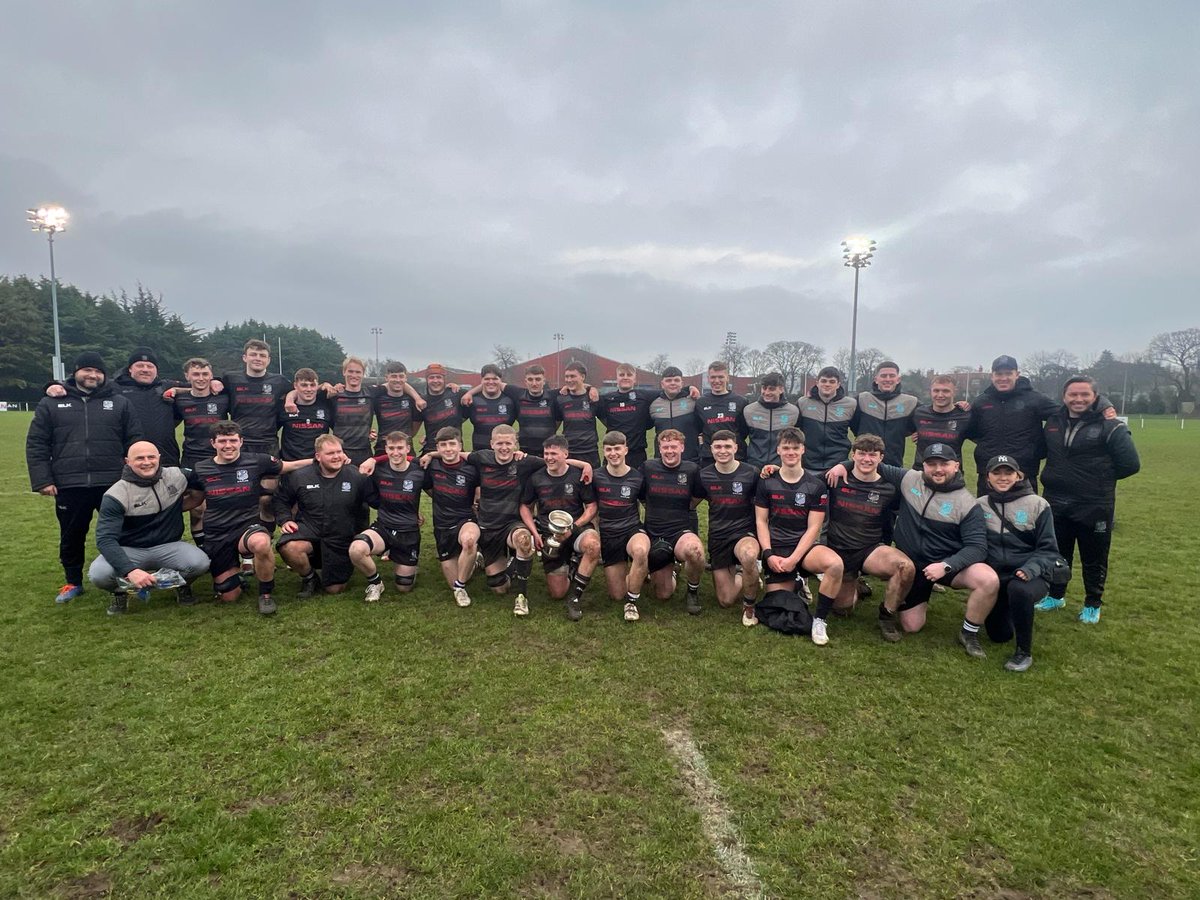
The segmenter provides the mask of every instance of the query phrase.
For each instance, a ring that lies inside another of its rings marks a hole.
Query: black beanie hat
[[[106,366],[100,354],[95,351],[84,351],[77,356],[74,364],[73,373],[83,368],[95,368],[107,376]]]
[[[134,349],[131,354],[127,362],[127,368],[140,361],[148,362],[154,364],[157,368],[159,364],[156,355],[152,349],[142,346]]]

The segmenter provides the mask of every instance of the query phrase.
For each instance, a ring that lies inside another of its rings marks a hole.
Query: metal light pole
[[[45,206],[35,209],[27,209],[27,220],[31,225],[33,231],[47,233],[49,247],[52,303],[52,313],[54,337],[54,354],[52,362],[52,378],[61,381],[65,379],[65,372],[61,354],[61,346],[57,299],[56,278],[53,247],[55,234],[64,230],[70,217],[66,210],[57,206]]]
[[[382,327],[371,327],[370,332],[374,335],[375,341],[375,352],[376,374],[377,378],[379,375],[380,363],[379,340],[380,336],[383,332]]]
[[[861,237],[851,237],[842,242],[844,266],[854,268],[854,285],[852,319],[852,331],[848,377],[848,391],[853,392],[856,387],[856,356],[858,299],[860,270],[870,265],[876,248],[876,241]]]
[[[561,359],[561,350],[564,337],[563,333],[559,332],[555,332],[553,336],[557,344],[556,357],[556,383],[561,386],[561,376],[562,372]]]

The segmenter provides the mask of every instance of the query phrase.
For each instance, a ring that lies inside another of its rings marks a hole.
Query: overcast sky
[[[1200,325],[1197,297],[1200,130],[1200,5],[1181,3],[538,3],[112,2],[15,4],[4,21],[0,131],[0,273],[47,273],[46,247],[22,223],[26,206],[52,201],[69,207],[73,227],[56,242],[59,277],[95,294],[146,284],[187,320],[206,328],[252,316],[331,332],[350,350],[373,355],[372,325],[384,328],[381,352],[418,367],[431,359],[478,367],[501,342],[528,356],[554,350],[554,331],[606,355],[642,362],[664,351],[677,363],[714,356],[729,330],[753,348],[778,339],[806,339],[833,352],[849,344],[852,271],[841,266],[839,241],[857,232],[878,240],[876,263],[862,274],[859,346],[879,346],[907,367],[987,364],[994,355],[1066,347],[1081,355],[1140,350],[1156,332]]]

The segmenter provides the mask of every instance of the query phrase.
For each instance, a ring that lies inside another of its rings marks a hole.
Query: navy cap
[[[992,372],[1007,370],[1016,371],[1020,369],[1016,359],[1010,355],[1002,355],[993,360],[991,367]]]
[[[952,446],[940,442],[932,444],[926,448],[922,457],[922,461],[933,459],[939,459],[958,462],[959,458],[958,454]]]

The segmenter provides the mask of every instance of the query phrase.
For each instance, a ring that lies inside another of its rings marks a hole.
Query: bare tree
[[[506,372],[515,366],[521,360],[516,350],[510,346],[502,344],[495,344],[493,347],[493,361],[501,369]]]
[[[742,375],[747,369],[749,356],[753,351],[746,345],[739,343],[723,344],[716,357],[727,364],[730,376]]]
[[[768,368],[778,372],[783,376],[786,392],[791,395],[804,388],[805,377],[821,367],[824,357],[824,349],[803,341],[776,341],[767,345],[764,352]]]
[[[670,365],[670,360],[668,355],[664,353],[659,353],[643,365],[642,368],[658,376]]]
[[[1200,373],[1200,328],[1190,328],[1181,330],[1159,334],[1149,344],[1149,354],[1166,367],[1171,379],[1179,390],[1180,399],[1186,401],[1194,400],[1193,388]]]
[[[706,368],[706,364],[703,359],[696,357],[691,357],[685,362],[684,369],[685,377],[699,373],[704,372]]]
[[[769,361],[764,351],[756,349],[748,349],[745,354],[743,366],[744,365],[744,373],[752,376],[759,376],[765,374],[769,371]]]
[[[1075,354],[1062,348],[1051,351],[1038,351],[1028,355],[1022,368],[1022,373],[1027,376],[1034,387],[1052,396],[1057,396],[1065,379],[1081,370],[1079,359]]]
[[[856,349],[855,362],[856,375],[854,379],[857,391],[868,390],[873,382],[875,371],[879,364],[889,357],[879,348],[871,347]],[[843,374],[848,386],[850,378],[850,353],[848,348],[841,348],[834,356],[834,364]]]

